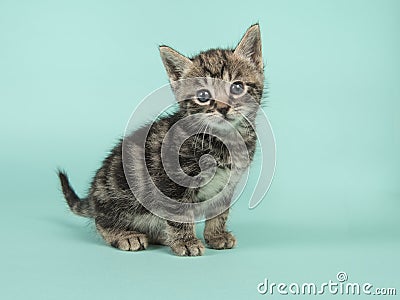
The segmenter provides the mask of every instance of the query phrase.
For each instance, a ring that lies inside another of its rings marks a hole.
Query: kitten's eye
[[[198,100],[203,103],[209,101],[211,99],[211,95],[210,91],[206,90],[207,89],[203,89],[198,91],[197,91],[196,95]]]
[[[237,82],[232,83],[230,87],[230,93],[234,95],[239,95],[243,93],[244,89],[244,85],[242,82],[238,81],[235,81]]]

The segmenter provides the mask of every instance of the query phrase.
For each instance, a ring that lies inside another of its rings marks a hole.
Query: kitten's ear
[[[183,72],[191,66],[192,62],[191,60],[173,49],[167,46],[160,46],[159,48],[161,57],[166,70],[169,77],[171,81],[175,81],[181,78]]]
[[[258,23],[250,27],[246,32],[237,46],[234,51],[235,54],[245,57],[249,59],[258,67],[262,69],[263,67],[262,55],[261,38],[260,29]]]

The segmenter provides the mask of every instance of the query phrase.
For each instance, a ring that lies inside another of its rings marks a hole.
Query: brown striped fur
[[[131,154],[134,173],[134,182],[129,184],[125,175],[122,157],[122,141],[118,143],[105,160],[93,179],[90,190],[86,198],[80,199],[73,190],[65,173],[60,170],[59,175],[63,192],[69,206],[75,214],[94,219],[98,231],[106,243],[122,250],[135,251],[146,249],[149,243],[168,245],[177,256],[195,256],[202,255],[205,249],[203,243],[196,236],[193,223],[182,223],[164,220],[147,210],[132,193],[133,188],[137,195],[147,195],[147,185],[144,174],[146,168],[155,184],[164,194],[180,202],[202,202],[218,194],[226,210],[223,213],[206,221],[204,235],[205,240],[210,248],[219,249],[233,248],[236,243],[234,236],[226,229],[228,209],[235,186],[224,187],[232,169],[232,161],[227,147],[216,138],[205,134],[191,137],[184,143],[179,151],[181,167],[187,175],[194,176],[200,172],[199,159],[204,154],[211,154],[217,162],[217,173],[210,182],[200,188],[188,188],[181,186],[170,179],[165,172],[160,156],[162,142],[170,127],[186,116],[198,113],[218,114],[232,118],[236,128],[245,142],[250,158],[254,155],[256,143],[256,134],[253,127],[257,111],[263,95],[264,78],[259,25],[255,24],[249,28],[235,49],[214,49],[202,52],[197,56],[190,58],[186,57],[167,46],[160,46],[160,53],[172,87],[179,103],[179,109],[174,113],[159,119],[153,123],[136,131],[124,139]],[[211,79],[220,79],[230,83],[239,81],[244,84],[245,94],[239,97],[231,96],[225,99],[212,99],[206,103],[200,103],[196,97],[195,91],[190,91],[180,85],[181,79],[199,78],[199,85],[206,84]],[[147,127],[149,131],[144,150],[135,142]],[[236,119],[235,111],[245,115],[247,119]],[[249,165],[244,163],[237,167],[243,172]],[[141,164],[139,157],[146,157],[146,165]],[[231,147],[237,147],[236,142],[231,140]],[[211,124],[218,131],[219,125]],[[183,133],[185,128],[179,128]]]

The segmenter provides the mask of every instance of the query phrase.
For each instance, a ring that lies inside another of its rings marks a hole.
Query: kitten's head
[[[214,127],[224,127],[227,121],[235,127],[239,126],[244,117],[252,121],[256,114],[262,98],[264,81],[260,31],[259,25],[255,24],[248,29],[235,49],[214,49],[202,52],[193,58],[189,58],[166,46],[160,46],[160,54],[170,80],[172,88],[179,103],[181,112],[185,115],[190,115],[198,113],[203,113],[205,117],[211,120],[210,124]]]

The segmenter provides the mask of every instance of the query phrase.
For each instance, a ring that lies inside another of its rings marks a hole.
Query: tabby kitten
[[[161,117],[151,124],[140,129],[129,135],[114,148],[95,175],[88,196],[81,200],[70,185],[66,173],[58,171],[63,193],[72,212],[78,215],[94,219],[98,231],[105,241],[112,246],[121,250],[134,251],[147,249],[149,243],[168,245],[178,256],[198,256],[204,253],[205,248],[201,240],[196,237],[194,224],[200,213],[205,217],[204,239],[209,247],[215,249],[231,249],[236,243],[236,238],[225,228],[234,189],[241,176],[247,168],[254,154],[256,143],[256,135],[254,129],[254,121],[262,98],[264,77],[259,24],[255,24],[249,28],[235,49],[214,49],[202,52],[196,56],[189,58],[166,46],[159,46],[160,54],[169,78],[171,86],[179,106],[175,113]],[[186,175],[199,181],[200,185],[190,186],[178,182],[170,177],[168,155],[165,160],[161,160],[163,143],[172,143],[194,126],[198,134],[189,136],[177,149],[180,167]],[[160,207],[164,198],[160,199],[152,189],[153,184],[162,194],[180,204],[202,204],[213,198],[214,202],[201,207],[200,211],[196,212],[174,207],[168,211],[168,207],[163,208],[168,214],[154,212],[153,208]],[[181,120],[193,116],[201,116],[200,121],[180,124]],[[205,153],[215,158],[211,165],[200,161]],[[239,149],[239,159],[233,160],[229,149]],[[207,179],[197,175],[207,173],[207,168],[212,169],[214,175]],[[204,131],[204,121],[207,122],[208,131]],[[240,148],[240,142],[244,143],[246,149]],[[192,84],[182,84],[187,80]],[[239,134],[241,142],[234,134]]]

